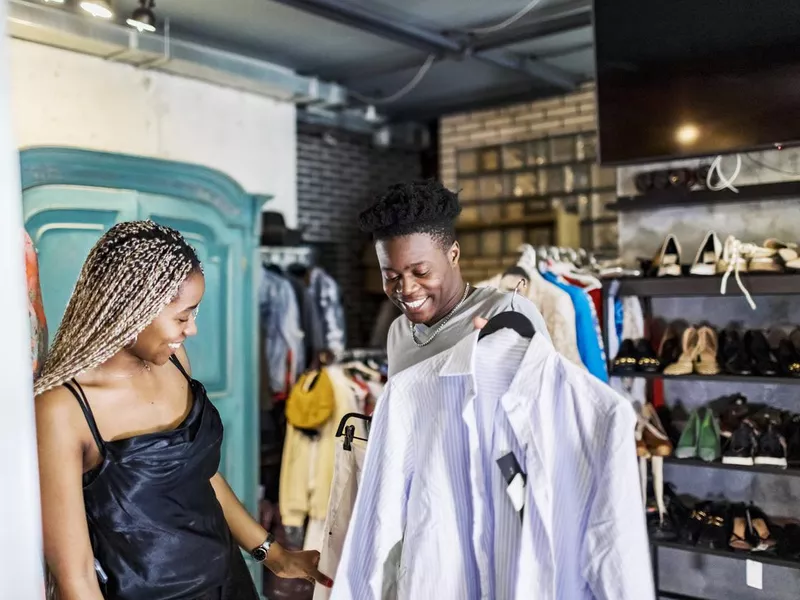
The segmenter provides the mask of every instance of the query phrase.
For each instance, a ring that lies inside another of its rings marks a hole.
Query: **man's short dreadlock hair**
[[[384,240],[419,233],[429,234],[447,251],[455,241],[455,224],[461,210],[457,193],[450,191],[437,180],[427,180],[393,184],[370,208],[360,214],[360,223],[362,231],[371,234],[375,240]]]

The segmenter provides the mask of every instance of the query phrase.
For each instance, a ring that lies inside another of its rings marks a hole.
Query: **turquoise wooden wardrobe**
[[[265,197],[249,195],[230,177],[206,167],[154,159],[65,148],[31,148],[20,152],[24,223],[38,251],[43,299],[51,341],[59,324],[82,265],[91,247],[103,232],[119,221],[149,219],[180,230],[197,251],[205,269],[206,291],[198,318],[199,334],[185,344],[193,366],[193,375],[205,385],[224,422],[225,432],[221,471],[252,514],[257,515],[259,422],[257,368],[258,329],[256,287],[260,210]],[[250,565],[260,591],[261,568]]]

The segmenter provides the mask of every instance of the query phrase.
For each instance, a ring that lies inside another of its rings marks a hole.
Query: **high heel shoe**
[[[696,358],[694,365],[694,370],[697,374],[710,376],[718,374],[720,370],[717,358],[718,352],[718,340],[716,332],[709,327],[702,327],[697,331],[698,337],[698,342]]]
[[[750,359],[740,333],[734,329],[727,329],[719,335],[719,344],[718,361],[722,369],[728,374],[746,376],[752,374],[752,367]]]
[[[755,372],[762,376],[768,377],[777,375],[779,367],[766,338],[762,331],[752,330],[746,333],[744,339],[744,343],[749,353]]]
[[[694,261],[690,270],[691,275],[708,276],[712,276],[716,274],[717,270],[717,266],[721,258],[723,250],[722,242],[714,231],[709,231],[699,247]]]
[[[800,351],[791,340],[790,338],[783,337],[779,342],[776,355],[781,371],[785,376],[792,377],[800,377]]]
[[[664,375],[688,375],[692,373],[694,369],[694,364],[697,356],[699,339],[697,330],[693,327],[689,327],[684,332],[682,339],[682,353],[676,362],[667,366],[664,370]]]
[[[681,259],[681,248],[677,238],[671,234],[666,237],[659,250],[652,262],[652,266],[655,276],[659,277],[668,276],[682,276]]]
[[[653,456],[658,456],[663,457],[672,455],[673,448],[665,429],[654,407],[649,403],[644,405],[640,418],[642,421],[642,438],[649,452]]]
[[[681,348],[680,338],[676,330],[671,326],[666,330],[659,346],[658,357],[662,370],[667,366],[677,362],[680,356]]]

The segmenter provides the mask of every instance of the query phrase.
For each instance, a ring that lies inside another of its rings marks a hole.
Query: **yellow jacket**
[[[333,476],[335,437],[336,429],[343,415],[358,410],[353,390],[347,382],[347,378],[339,367],[330,367],[320,372],[320,381],[305,394],[325,393],[334,395],[334,408],[332,416],[317,429],[319,436],[313,439],[287,422],[287,428],[282,458],[279,495],[279,505],[282,521],[285,526],[299,527],[304,525],[307,518],[325,521]],[[320,398],[321,404],[329,399]],[[303,379],[296,385],[302,385]]]

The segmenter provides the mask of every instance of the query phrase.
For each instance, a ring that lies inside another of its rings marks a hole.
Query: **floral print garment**
[[[43,365],[47,349],[48,333],[42,298],[39,276],[38,261],[36,250],[28,233],[24,231],[25,245],[25,262],[28,296],[28,302],[31,336],[31,348],[34,378],[38,376]]]

